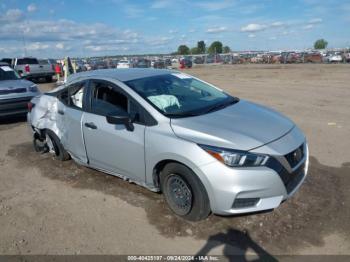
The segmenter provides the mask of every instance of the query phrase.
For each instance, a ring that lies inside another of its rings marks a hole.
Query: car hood
[[[243,150],[250,150],[262,146],[283,136],[289,132],[294,126],[293,122],[281,114],[273,110],[241,99],[239,102],[221,110],[203,115],[193,117],[172,119],[171,126],[174,132],[178,137],[200,144],[209,145],[219,147]]]
[[[16,80],[4,80],[0,81],[0,89],[17,88],[26,88],[32,85],[33,83],[27,80],[23,79],[20,79]]]

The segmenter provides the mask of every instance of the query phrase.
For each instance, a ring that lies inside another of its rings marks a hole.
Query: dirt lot
[[[284,113],[300,126],[308,138],[311,155],[310,171],[306,181],[299,192],[290,200],[272,212],[236,217],[221,217],[212,215],[204,221],[196,223],[186,222],[172,215],[161,196],[113,177],[76,165],[73,161],[61,162],[53,160],[51,156],[34,153],[26,123],[20,120],[3,122],[0,126],[0,254],[194,254],[198,253],[223,254],[259,253],[272,255],[283,254],[350,254],[350,154],[347,150],[350,146],[350,65],[237,65],[197,67],[186,71],[218,86],[239,97],[270,106]],[[52,89],[53,84],[39,84],[42,90]]]

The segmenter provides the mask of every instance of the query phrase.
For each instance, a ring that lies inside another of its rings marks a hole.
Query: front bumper
[[[22,97],[5,99],[1,99],[0,102],[0,117],[12,116],[19,115],[25,115],[28,111],[28,107],[27,105],[29,101],[34,97],[32,96],[25,96],[27,97]]]
[[[201,174],[203,184],[207,190],[210,202],[212,212],[216,214],[227,215],[256,212],[273,209],[279,206],[285,200],[291,197],[298,190],[305,179],[308,171],[309,158],[308,147],[304,139],[294,146],[294,150],[303,145],[304,153],[302,158],[297,164],[292,167],[282,159],[285,154],[278,156],[271,156],[272,159],[278,162],[277,168],[272,165],[269,167],[231,168],[217,161],[199,167],[194,171]],[[281,141],[277,141],[274,143],[281,143]],[[284,153],[290,153],[291,151]]]

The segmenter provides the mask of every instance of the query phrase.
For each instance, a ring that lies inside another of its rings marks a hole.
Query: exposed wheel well
[[[161,191],[160,186],[160,177],[159,177],[161,172],[167,164],[172,163],[177,163],[182,165],[185,166],[191,170],[193,170],[186,165],[178,161],[170,159],[165,159],[167,160],[163,160],[157,163],[153,169],[153,173],[152,175],[154,184],[157,189],[158,187],[159,192]]]

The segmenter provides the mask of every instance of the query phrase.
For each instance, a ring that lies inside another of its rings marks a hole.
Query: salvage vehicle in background
[[[146,68],[150,67],[150,61],[146,59],[138,59],[134,64],[134,66],[132,67],[139,68]]]
[[[27,80],[21,79],[17,73],[13,69],[9,67],[7,63],[0,62],[0,117],[19,115],[25,115],[27,112],[27,105],[30,100],[35,96],[40,94],[36,84]]]
[[[321,63],[322,61],[322,55],[318,52],[314,52],[308,53],[310,52],[305,52],[303,55],[303,59],[304,63]]]
[[[120,60],[119,62],[118,60],[117,67],[118,68],[131,68],[132,66],[130,62],[131,61],[125,60]]]
[[[39,63],[38,59],[31,57],[26,57],[22,58],[14,58],[12,61],[12,67],[17,71],[20,76],[29,80],[37,80],[41,78],[45,78],[47,82],[51,82],[55,73],[51,66],[48,62],[44,62],[44,60],[41,60],[43,64]]]
[[[11,66],[12,60],[11,58],[2,58],[0,61],[1,62],[6,63],[10,66]]]
[[[153,68],[158,69],[162,69],[166,68],[166,65],[164,60],[160,59],[156,60],[155,60],[153,64]]]
[[[232,96],[214,86],[189,75],[170,70],[140,69],[110,70],[84,72],[72,75],[64,86],[32,99],[32,108],[28,115],[28,122],[33,132],[33,142],[36,150],[42,152],[51,152],[60,160],[67,160],[71,157],[78,163],[125,179],[157,192],[162,192],[171,210],[179,216],[194,221],[206,218],[210,212],[223,215],[229,215],[274,209],[296,192],[306,177],[308,166],[308,149],[305,137],[301,131],[293,122],[274,110]]]
[[[341,53],[339,52],[328,52],[324,58],[324,62],[331,63],[339,63],[343,61],[343,58]]]
[[[347,63],[350,63],[350,52],[346,52],[344,55],[344,58]]]

